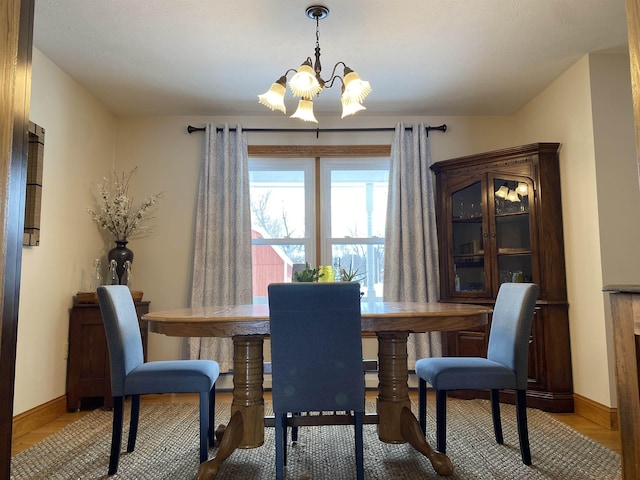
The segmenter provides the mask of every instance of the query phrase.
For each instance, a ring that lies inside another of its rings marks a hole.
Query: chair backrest
[[[539,289],[538,284],[528,283],[503,283],[500,287],[493,311],[489,338],[488,353],[487,357],[492,360],[503,364],[516,373],[516,388],[525,389],[527,385],[527,379],[528,347],[534,311]]]
[[[272,366],[272,390],[274,413],[313,411],[364,411],[364,375],[362,361],[360,294],[360,284],[346,282],[328,283],[298,283],[272,284],[268,285]]]
[[[110,285],[97,287],[98,299],[105,329],[110,361],[112,395],[117,396],[124,395],[125,378],[130,372],[144,362],[141,334],[135,307],[129,288],[123,285]]]

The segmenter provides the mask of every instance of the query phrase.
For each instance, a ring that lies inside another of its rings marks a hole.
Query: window
[[[267,287],[269,283],[291,281],[293,264],[309,263],[312,267],[339,264],[341,268],[355,273],[367,298],[381,300],[384,259],[384,242],[389,162],[388,157],[376,158],[292,158],[280,159],[250,157],[249,170],[252,222],[253,285],[254,303],[265,303],[267,299]]]

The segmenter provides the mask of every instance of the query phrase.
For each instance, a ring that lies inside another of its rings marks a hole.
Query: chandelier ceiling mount
[[[329,9],[327,7],[319,5],[315,5],[307,8],[306,10],[306,14],[310,19],[315,20],[319,20],[323,19],[327,17],[329,13]]]
[[[342,105],[342,118],[365,109],[361,102],[372,91],[369,82],[361,80],[359,76],[342,61],[336,63],[328,80],[324,80],[321,76],[321,70],[319,36],[319,20],[326,18],[330,12],[326,6],[314,5],[306,9],[306,16],[316,21],[316,43],[314,59],[308,56],[298,69],[289,69],[275,82],[267,92],[258,96],[259,102],[272,110],[279,110],[286,114],[286,108],[284,104],[284,98],[287,82],[287,75],[292,72],[296,72],[288,82],[289,87],[294,96],[300,97],[298,108],[291,118],[296,118],[317,123],[313,110],[313,103],[312,98],[320,93],[323,89],[332,87],[336,79],[340,80],[342,87],[341,101]],[[336,75],[336,70],[341,65],[344,69],[343,77]]]

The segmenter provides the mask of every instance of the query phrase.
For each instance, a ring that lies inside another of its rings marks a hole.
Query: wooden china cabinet
[[[559,168],[558,143],[537,143],[442,161],[431,166],[437,178],[436,199],[441,291],[441,301],[493,305],[501,283],[509,282],[534,282],[540,286],[529,347],[529,381],[527,402],[529,406],[552,412],[573,412],[573,394],[564,252]],[[482,329],[443,333],[443,354],[459,356],[486,356],[489,326]],[[462,391],[451,394],[465,398],[483,396],[488,398],[487,392]],[[505,392],[503,401],[513,402],[513,392]]]

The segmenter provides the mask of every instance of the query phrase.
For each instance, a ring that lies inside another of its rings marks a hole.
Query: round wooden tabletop
[[[431,302],[361,302],[362,332],[380,332],[403,331],[409,332],[450,331],[470,328],[485,325],[492,310],[488,307],[479,305]],[[195,307],[153,312],[144,315],[143,320],[149,321],[150,331],[170,336],[231,337],[238,335],[269,335],[269,314],[268,305],[262,304],[249,305]]]

